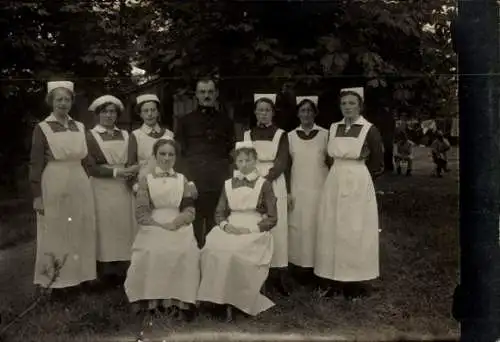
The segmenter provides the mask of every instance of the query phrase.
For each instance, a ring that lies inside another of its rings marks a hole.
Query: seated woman
[[[222,305],[227,308],[228,320],[232,318],[232,306],[253,317],[275,305],[259,292],[268,275],[273,252],[273,238],[269,231],[276,225],[277,219],[276,198],[273,192],[271,183],[259,175],[256,168],[257,153],[251,141],[236,143],[235,154],[235,163],[237,168],[232,179],[226,180],[215,214],[216,225],[207,236],[206,243],[201,253],[201,281],[198,293],[198,300]]]
[[[125,291],[130,302],[137,303],[136,309],[162,310],[173,306],[181,318],[189,321],[194,318],[193,303],[195,305],[200,276],[199,261],[199,250],[195,238],[192,225],[195,216],[194,201],[188,188],[186,179],[182,174],[176,173],[173,169],[178,151],[176,143],[170,139],[160,139],[153,145],[153,155],[156,160],[156,166],[154,170],[140,179],[136,202],[136,216],[140,227],[132,248],[131,262],[125,283]]]

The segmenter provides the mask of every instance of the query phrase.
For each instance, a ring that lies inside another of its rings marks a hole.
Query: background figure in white
[[[97,244],[97,269],[99,278],[112,285],[123,285],[131,254],[131,248],[136,232],[132,204],[132,194],[126,182],[137,175],[138,165],[126,168],[129,133],[116,127],[116,121],[124,109],[123,103],[117,98],[111,95],[104,95],[93,101],[88,109],[97,116],[98,124],[87,133],[87,143],[89,151],[89,173],[94,195],[96,214]]]
[[[320,204],[314,272],[318,276],[335,282],[330,295],[342,288],[345,298],[354,298],[367,295],[369,288],[365,281],[379,277],[379,227],[377,202],[372,178],[383,173],[383,151],[381,138],[378,130],[361,115],[363,108],[363,88],[350,88],[342,91],[340,95],[340,107],[345,119],[331,125],[328,146],[328,154],[335,159],[326,180]]]
[[[34,283],[45,287],[50,285],[54,270],[51,255],[64,264],[56,280],[51,284],[51,288],[61,288],[72,287],[96,278],[96,238],[94,204],[90,181],[82,165],[88,155],[84,125],[71,118],[68,114],[74,101],[73,83],[65,81],[48,82],[47,101],[53,112],[35,127],[32,140],[30,168],[30,180],[34,197],[34,208],[37,213],[37,245]],[[47,268],[50,274],[43,274]],[[63,290],[61,295],[65,295]]]
[[[260,293],[262,287],[267,277],[273,253],[273,238],[270,232],[277,222],[276,201],[271,184],[258,174],[256,167],[257,155],[252,142],[237,142],[235,149],[235,159],[236,169],[233,176],[225,182],[216,211],[215,219],[217,224],[207,236],[206,242],[201,255],[201,268],[202,274],[200,286],[198,293],[198,300],[219,304],[224,304],[228,309],[228,321],[232,318],[232,305],[246,314],[254,316],[268,309],[274,305],[269,299]]]
[[[200,252],[194,235],[192,223],[195,215],[194,200],[187,186],[187,182],[184,176],[173,169],[178,151],[177,144],[172,140],[160,139],[153,145],[153,154],[156,159],[156,166],[154,170],[141,178],[137,195],[136,210],[136,215],[140,228],[133,245],[131,262],[125,283],[125,291],[131,303],[138,302],[135,309],[146,308],[151,310],[160,309],[172,309],[184,319],[189,321],[194,318],[194,307],[200,278],[199,257]]]
[[[257,125],[244,133],[243,141],[252,141],[256,149],[258,158],[257,169],[260,175],[272,183],[274,193],[277,199],[277,209],[278,221],[276,226],[272,231],[274,246],[274,251],[269,280],[269,284],[281,294],[285,296],[290,295],[286,285],[286,278],[288,266],[288,215],[287,208],[288,204],[289,182],[288,172],[289,168],[289,146],[287,135],[284,131],[273,124],[273,118],[275,114],[275,108],[276,94],[254,94],[255,108],[255,114],[257,121]]]
[[[288,133],[289,146],[291,163],[290,183],[291,192],[289,196],[289,252],[289,260],[291,268],[291,272],[300,284],[309,285],[314,278],[313,270],[314,262],[314,251],[316,243],[317,213],[319,201],[326,177],[328,173],[329,159],[327,154],[328,130],[316,125],[315,118],[318,112],[317,108],[318,96],[297,97],[297,114],[301,125]]]

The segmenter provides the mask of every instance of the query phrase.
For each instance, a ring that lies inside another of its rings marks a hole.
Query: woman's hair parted
[[[75,94],[69,90],[61,87],[62,88],[56,88],[51,91],[46,95],[45,100],[46,104],[51,108],[52,108],[54,99],[54,94],[56,90],[63,90],[67,92],[71,97],[73,103],[75,100]]]
[[[308,99],[305,99],[301,101],[297,104],[297,112],[299,111],[301,107],[302,107],[306,104],[310,104],[311,108],[312,108],[314,113],[317,114],[318,114],[318,109],[315,103],[312,101]]]
[[[236,161],[237,157],[241,154],[244,154],[253,156],[254,159],[257,160],[257,152],[254,148],[250,148],[244,147],[245,148],[240,148],[236,150],[235,149],[232,153],[233,160]]]
[[[140,116],[143,104],[150,103],[150,102],[155,103],[158,113],[158,119],[160,119],[161,115],[161,106],[159,102],[152,100],[148,101],[145,101],[135,105],[135,110],[136,114]]]
[[[364,107],[364,101],[360,94],[354,91],[349,90],[347,91],[341,91],[340,95],[339,96],[339,100],[340,100],[344,97],[350,95],[354,96],[357,98],[359,107],[360,107],[360,113],[363,113]]]
[[[97,115],[99,115],[102,111],[106,110],[105,109],[108,105],[112,105],[114,106],[117,113],[117,117],[119,117],[122,115],[122,111],[120,107],[114,103],[110,102],[106,102],[96,107],[95,111],[93,112]]]
[[[276,113],[276,107],[274,103],[270,99],[266,98],[261,98],[256,101],[255,100],[254,108],[254,112],[256,109],[258,104],[262,102],[269,104],[271,106],[273,113]]]
[[[153,157],[156,159],[157,154],[159,149],[163,146],[165,145],[169,145],[173,147],[175,152],[176,157],[179,154],[180,150],[178,143],[173,140],[169,139],[158,139],[153,146],[152,151]]]

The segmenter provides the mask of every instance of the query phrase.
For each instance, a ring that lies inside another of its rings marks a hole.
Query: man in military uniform
[[[181,158],[178,169],[190,180],[194,181],[198,194],[196,201],[196,218],[193,224],[196,238],[200,249],[205,243],[205,237],[215,224],[214,215],[223,185],[225,180],[230,177],[231,161],[230,154],[235,142],[234,124],[230,118],[215,107],[218,93],[214,79],[202,79],[197,82],[196,88],[197,108],[193,111],[177,119],[175,130],[175,140],[180,144],[181,152]]]

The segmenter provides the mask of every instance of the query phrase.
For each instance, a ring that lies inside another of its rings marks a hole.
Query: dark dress
[[[229,117],[213,108],[200,107],[192,112],[178,118],[175,129],[175,139],[180,144],[181,154],[177,169],[196,184],[198,195],[196,202],[196,218],[193,224],[197,240],[200,247],[204,245],[206,235],[215,224],[214,215],[224,181],[230,177],[231,161],[230,154],[235,142],[234,124]]]

